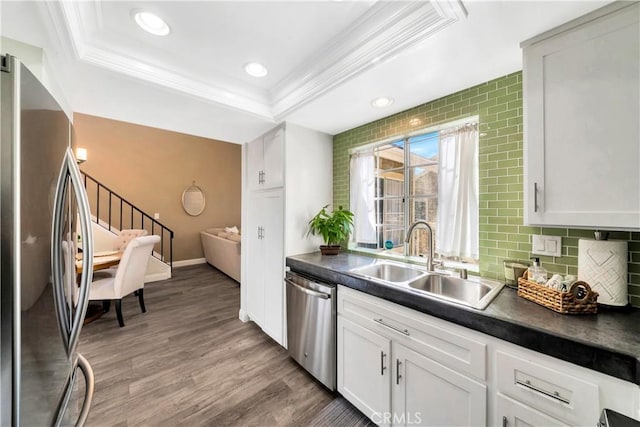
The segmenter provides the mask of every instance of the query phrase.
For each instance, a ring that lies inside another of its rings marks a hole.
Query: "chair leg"
[[[118,298],[115,302],[116,311],[118,322],[120,327],[125,327],[122,314],[122,300]]]
[[[137,289],[137,295],[139,300],[139,304],[142,312],[145,313],[146,313],[146,309],[144,301],[143,293],[143,289],[139,289],[138,291]]]
[[[111,301],[109,300],[103,300],[102,303],[103,308],[103,312],[105,312],[105,313],[110,311]]]

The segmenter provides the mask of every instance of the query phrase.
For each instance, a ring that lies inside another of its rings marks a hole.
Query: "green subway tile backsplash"
[[[355,147],[422,128],[440,124],[470,116],[479,115],[480,197],[480,271],[482,276],[498,279],[503,277],[502,261],[506,258],[528,259],[531,255],[531,234],[562,235],[562,257],[541,257],[542,264],[550,271],[565,274],[577,274],[578,238],[593,236],[593,230],[531,227],[523,225],[523,141],[522,72],[516,72],[356,128],[344,132],[334,137],[334,206],[349,206],[349,150]],[[629,241],[629,289],[630,303],[640,308],[640,232],[612,232],[609,238]]]

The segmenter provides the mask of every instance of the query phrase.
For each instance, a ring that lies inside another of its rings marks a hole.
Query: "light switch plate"
[[[561,236],[533,235],[532,238],[532,254],[540,255],[553,256],[560,257],[562,245],[561,240],[562,240]]]

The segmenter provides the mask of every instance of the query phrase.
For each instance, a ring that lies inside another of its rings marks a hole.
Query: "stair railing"
[[[110,231],[126,229],[145,229],[151,234],[159,234],[161,240],[158,247],[154,248],[152,256],[169,265],[172,270],[174,232],[170,229],[89,175],[84,172],[84,185],[89,198],[92,213],[95,217],[98,225]],[[164,256],[168,251],[168,257]]]

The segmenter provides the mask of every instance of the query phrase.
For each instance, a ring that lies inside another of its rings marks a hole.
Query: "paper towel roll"
[[[587,282],[593,290],[599,293],[598,303],[617,306],[623,306],[628,304],[627,285],[627,241],[611,241],[584,239],[579,239],[578,266],[578,279]]]

